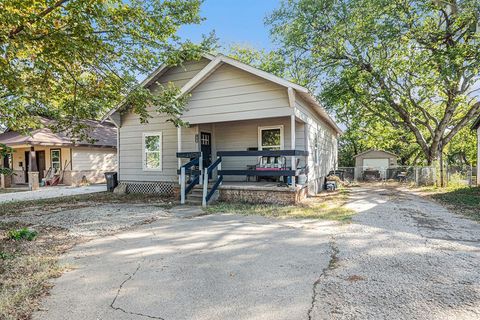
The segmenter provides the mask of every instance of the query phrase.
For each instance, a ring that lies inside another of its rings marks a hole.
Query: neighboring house
[[[315,193],[322,189],[325,178],[337,165],[337,137],[342,132],[315,99],[311,96],[306,88],[222,55],[206,55],[198,61],[191,61],[175,67],[161,66],[141,84],[154,92],[162,85],[172,82],[185,94],[191,95],[182,119],[189,123],[189,127],[177,128],[168,120],[168,116],[155,113],[150,109],[152,118],[145,124],[140,123],[139,116],[129,110],[127,105],[122,105],[108,113],[107,117],[119,127],[119,179],[130,191],[170,193],[179,186],[178,170],[185,162],[194,159],[202,151],[203,159],[199,169],[215,164],[211,169],[210,178],[213,182],[220,177],[225,181],[223,189],[232,181],[246,181],[248,177],[262,175],[290,176],[291,186],[299,188],[308,186],[309,193]],[[302,186],[296,186],[300,179]]]
[[[40,181],[50,172],[61,174],[62,179],[61,183],[67,185],[79,185],[83,180],[92,183],[104,182],[104,171],[116,171],[116,148],[117,128],[109,122],[101,122],[88,120],[84,123],[89,126],[89,136],[95,142],[74,142],[64,134],[52,132],[47,126],[53,121],[41,117],[42,128],[33,130],[27,135],[8,130],[0,135],[0,142],[12,148],[14,152],[1,161],[1,165],[14,171],[13,184],[21,184],[28,183],[28,171],[38,171]]]
[[[363,179],[365,172],[373,172],[377,171],[381,178],[385,178],[386,170],[397,166],[397,162],[398,156],[395,154],[387,151],[370,149],[364,152],[358,154],[354,156],[355,160],[355,179]]]
[[[472,126],[472,129],[477,131],[477,175],[476,173],[477,179],[477,185],[479,185],[480,187],[480,116],[479,116]]]

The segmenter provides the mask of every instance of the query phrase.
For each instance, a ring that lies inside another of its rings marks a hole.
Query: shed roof
[[[101,122],[93,120],[82,120],[90,129],[88,131],[89,137],[95,141],[92,143],[85,141],[75,141],[62,132],[55,133],[46,126],[53,124],[54,120],[43,118],[39,118],[42,124],[41,128],[32,130],[27,135],[14,131],[8,130],[0,135],[0,143],[10,146],[21,145],[38,145],[69,146],[107,147],[116,148],[116,142],[117,130],[115,126],[109,122]]]
[[[355,158],[359,156],[364,155],[371,152],[382,152],[392,156],[395,156],[397,159],[398,157],[399,156],[391,152],[379,149],[369,149],[369,150],[362,152],[354,156]]]

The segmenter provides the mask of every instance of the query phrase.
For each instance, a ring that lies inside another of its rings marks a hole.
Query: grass
[[[86,207],[99,204],[114,203],[146,203],[163,207],[168,208],[172,207],[174,204],[173,199],[156,195],[138,194],[132,194],[120,195],[109,192],[100,192],[97,193],[69,196],[47,199],[43,199],[23,201],[15,201],[3,203],[0,204],[0,216],[5,215],[17,215],[21,213],[35,211],[47,211],[71,209]]]
[[[38,232],[34,230],[31,230],[25,227],[24,227],[20,229],[13,229],[9,231],[8,230],[7,236],[9,239],[18,241],[21,240],[25,240],[32,241],[38,236]]]
[[[49,279],[60,276],[66,267],[58,265],[58,256],[74,244],[74,240],[68,236],[66,231],[58,228],[39,228],[37,237],[30,241],[25,239],[13,240],[8,237],[9,231],[14,230],[21,230],[27,226],[16,223],[0,223],[0,272],[1,276],[0,281],[0,319],[10,320],[17,319],[29,319],[31,314],[38,306],[38,298],[46,294],[50,286]]]
[[[452,211],[465,216],[476,221],[480,222],[480,187],[471,187],[459,185],[451,185],[445,188],[431,187],[422,188],[421,192],[426,194],[429,197],[439,202]]]
[[[206,208],[207,213],[231,213],[247,215],[258,215],[267,217],[284,218],[313,219],[319,219],[332,220],[344,222],[349,222],[354,214],[354,211],[344,206],[348,197],[348,192],[345,188],[334,193],[328,193],[322,194],[316,197],[309,198],[305,201],[298,205],[255,204],[240,202],[241,203],[222,202],[218,202],[211,205]]]

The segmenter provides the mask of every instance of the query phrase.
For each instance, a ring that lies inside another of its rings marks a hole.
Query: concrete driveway
[[[41,187],[40,189],[33,191],[25,191],[6,193],[0,193],[0,203],[6,202],[17,201],[22,201],[35,200],[55,198],[60,197],[77,195],[94,193],[106,191],[106,184],[94,184],[96,185],[81,186],[77,187],[69,186],[57,186]]]
[[[55,287],[33,319],[275,319],[480,319],[480,225],[453,215],[438,205],[415,196],[378,188],[354,188],[349,205],[359,212],[351,224],[343,225],[325,221],[289,221],[230,215],[217,215],[189,218],[163,217],[151,224],[139,226],[134,230],[94,240],[76,247],[63,260],[75,268],[53,282]]]

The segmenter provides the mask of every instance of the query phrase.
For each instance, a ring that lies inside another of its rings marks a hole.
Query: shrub
[[[15,240],[20,240],[24,239],[30,241],[34,240],[37,237],[38,233],[37,231],[28,229],[29,228],[24,227],[24,228],[13,230],[8,231],[7,237],[10,239]]]

